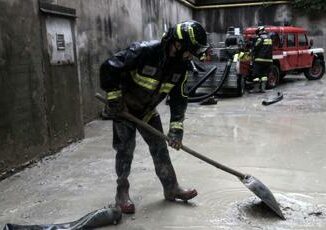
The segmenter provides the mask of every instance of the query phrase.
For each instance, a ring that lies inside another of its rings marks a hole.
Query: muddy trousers
[[[171,190],[178,185],[175,172],[171,162],[166,142],[162,139],[150,133],[144,129],[128,121],[123,120],[118,122],[113,120],[113,148],[117,151],[116,156],[116,173],[118,178],[117,181],[118,186],[129,187],[129,183],[127,179],[129,175],[135,147],[136,143],[135,141],[136,133],[137,129],[141,135],[147,144],[148,144],[150,153],[153,159],[154,164],[156,173],[162,184],[165,191]],[[162,124],[159,115],[157,115],[152,117],[148,124],[160,131],[163,132]]]
[[[264,91],[265,90],[268,78],[268,75],[270,71],[272,63],[270,62],[261,62],[255,61],[253,64],[253,82],[258,86],[260,90]]]

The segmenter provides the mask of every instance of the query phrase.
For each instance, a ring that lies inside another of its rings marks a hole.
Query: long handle
[[[181,149],[193,156],[213,166],[240,178],[241,179],[245,179],[246,175],[233,169],[219,163],[195,151],[184,145],[183,146],[182,144]],[[161,132],[154,128],[148,124],[130,114],[126,112],[121,112],[119,115],[120,117],[130,121],[145,129],[151,133],[162,138],[163,139],[167,141],[169,140],[169,138]],[[107,103],[107,100],[101,95],[97,93],[95,97],[105,104]]]

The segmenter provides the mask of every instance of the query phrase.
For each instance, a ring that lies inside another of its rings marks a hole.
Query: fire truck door
[[[301,68],[307,68],[311,66],[312,65],[313,57],[310,52],[309,49],[308,40],[306,35],[304,34],[298,34],[298,66]]]
[[[288,34],[287,33],[286,44],[286,48],[283,54],[284,54],[285,62],[285,69],[288,70],[295,69],[298,65],[298,51],[297,42],[297,38],[296,34],[292,33]]]

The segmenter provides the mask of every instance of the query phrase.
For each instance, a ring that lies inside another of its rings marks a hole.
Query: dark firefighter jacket
[[[273,62],[272,57],[272,40],[268,34],[261,34],[257,39],[254,44],[253,53],[254,61],[257,62]]]
[[[100,70],[100,82],[101,88],[107,92],[107,100],[113,100],[122,97],[130,113],[146,121],[155,113],[155,108],[168,94],[170,98],[169,102],[171,114],[170,123],[170,128],[178,128],[182,129],[182,123],[187,105],[187,98],[184,94],[184,86],[186,78],[187,63],[173,58],[164,59],[164,49],[162,43],[158,41],[152,41],[148,42],[136,42],[126,49],[117,53],[102,64]]]

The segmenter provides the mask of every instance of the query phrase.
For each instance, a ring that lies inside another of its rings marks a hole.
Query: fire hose
[[[232,59],[229,58],[226,65],[220,82],[216,88],[210,93],[200,96],[194,97],[190,95],[193,94],[194,94],[198,87],[199,87],[214,73],[217,68],[218,67],[214,67],[206,73],[204,77],[194,86],[189,90],[188,95],[188,101],[189,103],[198,102],[202,101],[214,95],[220,90],[223,85],[229,74],[232,63]]]

